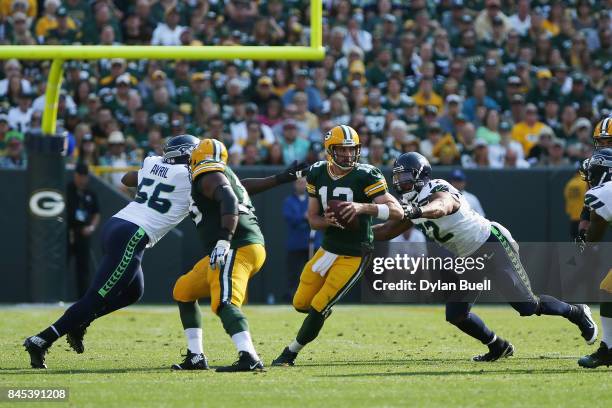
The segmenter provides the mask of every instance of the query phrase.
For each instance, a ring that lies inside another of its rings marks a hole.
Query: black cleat
[[[193,353],[189,350],[187,350],[187,354],[185,356],[185,360],[181,363],[172,364],[171,368],[174,370],[209,370],[208,359],[204,354],[200,353]]]
[[[598,350],[591,354],[581,357],[578,361],[578,365],[585,368],[596,368],[604,365],[608,367],[612,364],[612,350],[608,348],[606,344],[602,341]]]
[[[66,340],[69,346],[78,354],[82,354],[85,350],[83,340],[87,330],[86,326],[84,327],[82,326],[67,333],[66,334]]]
[[[506,358],[512,356],[514,353],[514,346],[509,342],[505,340],[499,338],[489,347],[489,351],[485,354],[475,356],[471,359],[476,362],[493,362],[501,358]]]
[[[224,366],[216,368],[216,372],[239,372],[260,371],[264,371],[264,366],[261,360],[257,360],[249,353],[245,351],[239,351],[239,359],[230,366]]]
[[[50,346],[49,346],[45,340],[37,336],[31,336],[24,341],[23,345],[28,353],[29,353],[31,366],[33,368],[42,369],[46,369],[47,367],[45,363],[45,356],[47,353]]]
[[[569,316],[569,320],[580,328],[582,336],[589,345],[594,343],[597,339],[598,331],[598,327],[592,317],[590,309],[587,305],[581,304],[572,305],[572,310]]]
[[[298,354],[299,353],[293,352],[287,347],[285,347],[281,354],[276,359],[272,361],[271,366],[294,366],[295,364],[295,360]]]

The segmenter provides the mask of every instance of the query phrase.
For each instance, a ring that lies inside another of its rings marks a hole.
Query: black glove
[[[575,238],[574,241],[577,245],[579,249],[579,252],[582,254],[586,248],[587,243],[586,242],[586,236],[587,230],[582,229],[584,230],[579,230],[578,234]]]
[[[413,219],[420,218],[422,215],[422,209],[418,205],[411,203],[402,203],[402,207],[404,211],[404,219]]]
[[[298,178],[305,177],[308,173],[310,165],[305,162],[300,162],[294,161],[292,164],[280,173],[275,175],[276,181],[280,184],[286,183],[294,181]]]

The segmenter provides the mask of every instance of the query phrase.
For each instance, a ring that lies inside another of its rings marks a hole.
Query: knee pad
[[[182,302],[186,302],[193,301],[193,299],[189,299],[189,298],[186,287],[185,286],[185,281],[184,277],[186,275],[184,275],[180,277],[179,277],[175,283],[173,290],[173,299],[176,301]]]
[[[541,299],[535,299],[530,302],[521,302],[517,304],[516,309],[519,312],[520,316],[526,317],[534,315],[534,314],[540,316],[541,314],[540,310],[541,308]]]
[[[452,324],[455,325],[468,318],[469,312],[469,310],[462,310],[455,308],[449,308],[447,305],[445,316],[447,322]]]

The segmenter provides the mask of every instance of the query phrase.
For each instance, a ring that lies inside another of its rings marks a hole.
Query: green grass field
[[[612,407],[612,369],[584,370],[577,367],[576,358],[595,349],[583,342],[576,328],[563,319],[550,317],[521,318],[509,307],[477,306],[475,310],[500,334],[513,342],[517,351],[515,357],[494,363],[472,363],[469,358],[484,348],[445,322],[443,307],[405,306],[338,306],[317,340],[303,351],[294,368],[268,368],[265,373],[220,374],[213,372],[172,372],[168,366],[180,360],[180,351],[185,349],[183,334],[175,307],[131,307],[101,319],[90,328],[86,338],[86,353],[81,355],[73,353],[62,338],[55,344],[47,358],[48,371],[29,370],[29,360],[21,345],[25,336],[38,331],[59,316],[61,308],[0,308],[0,385],[14,387],[69,387],[69,406],[138,407],[166,406],[171,407],[211,406],[216,407],[280,407],[335,406],[339,407],[426,406],[527,406]],[[245,308],[259,353],[267,365],[294,336],[303,318],[287,306],[251,306]],[[235,351],[219,322],[207,308],[204,312],[205,351],[213,367],[235,361]],[[58,407],[66,404],[34,402],[12,406]]]

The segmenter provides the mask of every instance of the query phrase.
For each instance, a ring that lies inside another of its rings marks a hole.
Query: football
[[[345,218],[341,216],[340,211],[342,208],[341,203],[346,202],[341,200],[331,200],[327,202],[327,207],[329,211],[333,212],[339,224],[343,226],[346,229],[352,231],[357,231],[359,228],[359,217],[355,216],[349,223]]]

